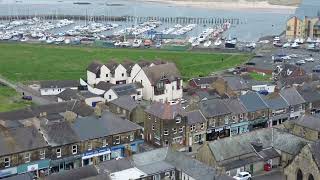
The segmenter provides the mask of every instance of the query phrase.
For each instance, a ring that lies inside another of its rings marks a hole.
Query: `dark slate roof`
[[[194,92],[194,95],[198,96],[200,100],[207,100],[217,98],[220,96],[214,91],[210,90],[206,91],[202,90],[198,90]]]
[[[249,92],[244,95],[239,96],[240,100],[248,112],[253,112],[265,109],[269,108],[268,107],[267,105],[258,93],[254,92]]]
[[[178,115],[185,116],[186,114],[185,110],[182,108],[181,104],[174,104],[170,105],[169,103],[154,102],[149,106],[147,107],[145,111],[148,113],[153,115],[161,119],[164,119],[168,120],[173,119]]]
[[[217,78],[218,77],[209,76],[208,77],[204,77],[192,78],[191,81],[192,81],[198,86],[209,84],[212,84]]]
[[[31,110],[32,109],[27,108],[25,109],[16,110],[7,112],[1,112],[0,115],[0,120],[20,120],[32,118],[34,117],[34,115]]]
[[[90,166],[86,166],[69,170],[68,171],[64,171],[54,174],[50,175],[46,177],[46,180],[79,180],[85,178],[91,177],[93,176],[97,176],[99,173],[95,167],[96,166],[91,165]]]
[[[55,123],[41,126],[41,130],[48,143],[52,146],[58,146],[75,143],[80,141],[80,139],[76,134],[71,127],[69,123],[64,121],[64,122]]]
[[[115,73],[115,69],[118,67],[119,63],[114,60],[110,60],[109,62],[104,65],[110,70],[111,74],[114,74]]]
[[[201,112],[200,110],[194,110],[196,111],[187,112],[188,124],[189,125],[195,124],[198,123],[204,123],[206,122],[206,118],[204,116]]]
[[[79,94],[78,92],[80,91],[76,90],[68,88],[68,89],[65,90],[57,95],[58,98],[60,98],[65,101],[74,100],[79,100],[83,99]]]
[[[134,109],[138,106],[137,102],[130,96],[120,96],[120,97],[110,102],[108,102],[124,109],[129,110],[127,111],[132,111]]]
[[[303,98],[306,102],[313,102],[320,101],[320,93],[316,90],[318,89],[308,86],[306,87],[304,87],[297,89],[299,93]]]
[[[133,158],[134,165],[139,169],[148,174],[152,174],[158,172],[162,172],[174,168],[184,172],[190,176],[197,180],[210,180],[214,179],[223,180],[219,177],[214,169],[194,159],[187,156],[180,152],[178,152],[170,148],[161,148],[150,151],[138,154],[133,155],[132,160]]]
[[[107,161],[105,161],[97,165],[97,169],[102,170],[104,172],[108,171],[108,174],[124,170],[135,167],[134,166],[132,161],[126,158],[125,158],[117,160],[115,159]]]
[[[254,151],[251,144],[254,142],[262,143],[264,149],[271,147],[281,151],[289,154],[294,155],[298,154],[303,147],[311,141],[305,139],[283,131],[279,129],[273,128],[267,128],[263,129],[257,130],[251,132],[245,133],[237,136],[225,138],[213,141],[208,144],[210,148],[213,155],[218,162],[227,160],[234,157],[238,157],[247,154],[254,153]]]
[[[120,64],[128,71],[126,72],[130,74],[133,66],[136,64],[135,63],[131,61],[127,60],[122,63]]]
[[[271,94],[266,96],[262,96],[264,100],[269,107],[270,109],[277,110],[285,108],[288,108],[289,106],[284,98],[277,93],[273,93],[275,94]]]
[[[65,117],[59,114],[50,114],[45,117],[45,118],[50,121],[53,121],[65,119],[63,118]]]
[[[48,146],[46,143],[44,139],[37,129],[33,127],[19,127],[15,128],[7,129],[1,127],[0,130],[0,156],[5,155],[21,152],[32,149],[43,148]]]
[[[284,98],[289,105],[297,105],[305,103],[305,100],[303,98],[296,89],[292,87],[293,88],[287,88],[283,89],[280,91],[280,95]]]
[[[49,80],[47,81],[40,81],[40,84],[41,88],[69,88],[76,87],[80,86],[80,84],[79,80]]]
[[[98,89],[107,91],[108,90],[113,86],[115,85],[107,82],[101,81],[94,87]]]
[[[103,64],[97,61],[92,61],[94,62],[90,63],[87,69],[89,71],[96,74],[97,73],[99,72],[101,67],[102,67]]]
[[[71,125],[72,128],[75,132],[80,138],[82,140],[94,139],[94,138],[107,136],[132,131],[134,131],[143,128],[128,120],[124,119],[123,119],[110,112],[104,112],[101,118],[98,118],[94,116],[92,116],[81,118],[77,118]]]
[[[218,116],[223,115],[230,114],[231,112],[227,106],[224,102],[223,100],[219,99],[213,99],[209,100],[200,102],[200,109],[202,113],[203,113],[206,118]]]
[[[311,145],[310,149],[313,157],[318,167],[320,167],[320,150],[319,152],[320,146],[320,140],[318,140],[314,143],[312,144]]]
[[[231,112],[233,114],[242,114],[247,112],[246,109],[238,98],[235,99],[231,98],[229,99],[224,99],[224,101],[228,108]]]
[[[169,81],[173,81],[177,79],[177,78],[181,78],[180,72],[178,70],[175,64],[173,63],[167,63],[165,64],[156,65],[149,67],[144,67],[143,70],[152,85],[156,84],[159,80],[165,78],[169,80]]]
[[[136,85],[133,83],[129,83],[131,84],[124,84],[112,86],[111,89],[119,96],[130,95],[137,94]]]
[[[248,86],[246,82],[243,78],[236,76],[227,76],[223,77],[223,78],[225,82],[226,81],[229,87],[233,90],[237,91],[241,90],[248,89]]]
[[[94,109],[86,104],[85,102],[79,101],[70,101],[68,110],[73,112],[83,117],[89,116],[93,114],[94,113]]]
[[[302,115],[299,119],[292,121],[296,124],[300,126],[315,130],[320,132],[320,118],[319,116],[303,115],[303,117]]]
[[[147,60],[140,60],[138,63],[138,64],[141,68],[150,66],[151,62]]]

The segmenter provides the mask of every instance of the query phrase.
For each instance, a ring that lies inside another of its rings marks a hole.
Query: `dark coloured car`
[[[21,99],[25,100],[32,101],[32,96],[27,96],[25,95],[21,97],[23,98]]]

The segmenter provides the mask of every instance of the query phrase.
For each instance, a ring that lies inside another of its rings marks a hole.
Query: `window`
[[[141,91],[137,91],[137,95],[141,95]]]
[[[318,132],[318,139],[320,139],[320,132]]]
[[[164,129],[164,135],[168,135],[169,134],[168,129]]]
[[[303,106],[301,104],[299,107],[300,112],[301,111],[303,110]]]
[[[77,145],[73,145],[72,148],[72,154],[77,154]]]
[[[57,150],[56,148],[56,152],[57,158],[60,158],[62,156],[61,149],[62,148],[58,148]]]
[[[179,132],[182,133],[184,128],[183,126],[179,128]]]
[[[40,153],[40,159],[45,159],[45,150],[40,150],[39,155]]]
[[[177,133],[177,129],[176,128],[172,128],[173,134],[176,134]]]
[[[199,128],[204,129],[204,123],[201,123],[201,127]]]
[[[106,74],[106,77],[108,77],[108,74]]]
[[[294,108],[292,106],[291,111],[292,114],[294,112]]]
[[[110,83],[110,81],[107,81],[107,83]]]
[[[243,119],[243,114],[240,114],[240,119]]]
[[[195,129],[195,125],[191,125],[190,127],[190,131],[193,132]]]
[[[152,124],[152,130],[155,130],[155,126],[156,125]]]
[[[115,144],[120,144],[120,136],[115,136]]]
[[[109,95],[109,99],[113,98],[111,97],[113,96]]]
[[[131,133],[129,137],[130,141],[130,142],[134,141],[134,133],[133,133],[132,134]]]
[[[120,74],[123,76],[121,77],[124,77],[124,73]]]
[[[107,139],[103,139],[102,142],[102,147],[106,147],[108,144]]]
[[[232,120],[235,120],[236,118],[236,116],[232,116]]]
[[[166,140],[164,141],[165,145],[169,145],[169,144],[168,140]]]
[[[179,116],[177,118],[176,116],[176,121],[177,125],[179,123],[181,123],[181,117]]]
[[[25,153],[24,156],[25,163],[26,163],[30,162],[30,158],[31,154],[29,153]]]
[[[92,143],[90,142],[87,143],[87,148],[88,150],[92,150]]]
[[[229,124],[229,118],[227,116],[224,118],[225,124]]]
[[[4,160],[4,166],[6,167],[10,167],[10,157],[5,157]]]
[[[149,113],[148,118],[149,119],[151,119],[151,115]]]

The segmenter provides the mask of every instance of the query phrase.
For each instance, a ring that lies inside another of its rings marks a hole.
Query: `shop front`
[[[264,118],[262,119],[258,119],[251,121],[249,121],[249,131],[251,131],[255,129],[259,129],[268,127],[268,119]]]
[[[240,134],[245,133],[249,131],[248,127],[249,123],[248,121],[243,121],[245,122],[241,122],[233,124],[232,124],[230,129],[231,129],[230,135],[233,136]]]
[[[17,169],[17,173],[20,174],[26,173],[29,172],[33,174],[37,177],[44,177],[44,176],[49,174],[49,172],[50,160],[39,160],[41,161],[37,161],[24,164],[18,166]]]
[[[9,168],[1,170],[0,171],[0,179],[6,177],[14,175],[18,174],[17,173],[17,167],[11,167],[13,168]]]
[[[231,136],[230,135],[230,126],[222,126],[224,127],[211,128],[207,130],[207,138],[206,136],[207,141],[210,141],[223,138]]]
[[[82,166],[90,165],[95,164],[93,165],[99,164],[99,163],[104,161],[112,159],[111,158],[111,152],[110,148],[104,147],[105,148],[101,148],[93,150],[88,151],[83,154],[82,159]]]
[[[81,154],[77,154],[79,155],[76,155],[59,159],[55,160],[52,160],[50,164],[50,173],[54,173],[59,172],[64,170],[68,170],[81,167],[81,159],[82,155]]]

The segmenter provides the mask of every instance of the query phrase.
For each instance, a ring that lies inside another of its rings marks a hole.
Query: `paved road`
[[[28,87],[22,84],[18,83],[13,83],[9,81],[4,78],[0,77],[0,83],[1,83],[16,90],[19,94],[20,92],[22,97],[22,93],[23,93],[28,96],[32,96],[32,100],[35,104],[42,105],[53,103],[55,102],[54,99],[54,98],[42,96],[39,94],[41,93]]]
[[[253,177],[253,180],[286,180],[286,179],[282,172],[276,171],[277,172],[273,172],[266,174]]]

